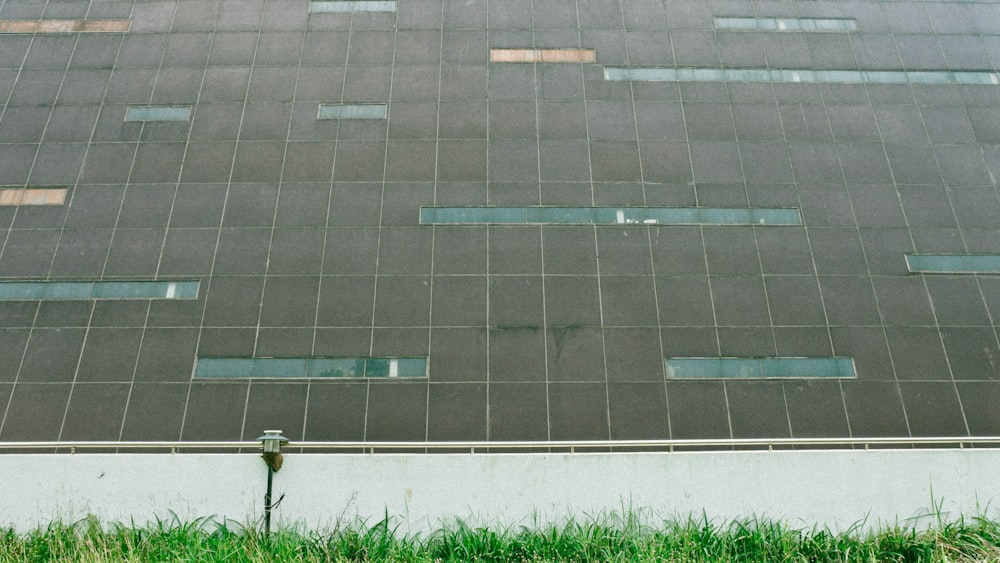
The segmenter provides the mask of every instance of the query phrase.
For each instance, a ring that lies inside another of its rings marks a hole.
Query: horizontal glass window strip
[[[190,117],[191,106],[131,106],[127,108],[125,121],[188,121]]]
[[[396,1],[312,1],[309,6],[309,12],[314,13],[339,13],[362,12],[396,12]]]
[[[129,299],[180,299],[197,299],[200,281],[123,281],[91,282],[39,282],[0,282],[0,300],[106,300]]]
[[[207,358],[198,358],[194,377],[203,378],[420,378],[427,377],[427,357],[393,358]]]
[[[26,189],[18,188],[13,188],[9,189],[0,189],[0,206],[22,206],[45,205],[64,205],[67,193],[67,189],[63,188],[45,188],[41,189],[33,188]]]
[[[842,18],[787,18],[765,17],[715,17],[714,21],[717,29],[726,30],[771,31],[808,32],[850,32],[859,30],[857,23],[854,19]]]
[[[802,222],[797,208],[672,208],[644,207],[621,208],[602,207],[422,207],[421,212],[421,224],[621,224],[644,225],[798,225]]]
[[[0,33],[8,34],[19,33],[70,33],[87,32],[120,33],[129,31],[131,20],[124,20],[0,20]]]
[[[819,358],[785,357],[744,358],[736,357],[711,358],[701,357],[674,357],[666,359],[667,377],[679,379],[702,379],[731,378],[744,379],[785,378],[856,378],[856,372],[852,358],[844,357]]]
[[[880,71],[846,70],[769,69],[761,68],[733,69],[701,68],[650,68],[606,67],[605,79],[613,81],[719,82],[815,83],[844,84],[918,84],[939,85],[950,84],[973,85],[1000,85],[1000,74],[990,71],[902,71],[884,70]]]
[[[951,254],[905,254],[906,262],[910,271],[916,273],[982,274],[1000,274],[1000,255],[973,255]]]
[[[323,120],[346,119],[386,119],[387,115],[387,106],[384,104],[319,104],[317,119]]]

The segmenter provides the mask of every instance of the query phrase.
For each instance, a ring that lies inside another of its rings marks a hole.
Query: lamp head
[[[289,442],[288,438],[282,435],[280,430],[265,430],[264,435],[259,437],[258,440],[261,441],[264,453],[279,453],[281,449],[282,444]]]

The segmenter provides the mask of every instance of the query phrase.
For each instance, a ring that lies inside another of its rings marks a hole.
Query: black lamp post
[[[283,460],[281,449],[282,444],[288,442],[288,438],[282,435],[280,430],[265,430],[264,435],[257,438],[261,441],[263,450],[262,457],[268,467],[267,484],[265,499],[265,534],[269,534],[270,530],[271,512],[274,505],[272,502],[272,490],[273,474],[281,468]]]

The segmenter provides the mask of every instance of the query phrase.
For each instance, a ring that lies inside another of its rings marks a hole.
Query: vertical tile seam
[[[206,280],[206,286],[204,294],[205,305],[202,306],[194,355],[197,359],[201,349],[208,300],[211,295],[211,285],[218,256],[218,249],[223,229],[224,220],[228,205],[236,163],[236,155],[235,150],[228,176],[225,182],[226,190],[219,219],[218,231],[213,249],[211,265]],[[249,99],[249,94],[254,72],[254,63],[258,53],[260,37],[267,5],[266,0],[262,3],[262,7],[257,24],[257,31],[247,84],[244,94],[240,118],[236,133],[236,143],[238,151],[239,138],[242,134],[243,124]],[[195,385],[193,375],[196,363],[192,360],[192,377],[188,382],[188,389],[184,404],[179,433],[182,439],[187,426],[191,395]],[[240,420],[240,434],[242,438],[246,419],[246,404]],[[161,249],[161,260],[169,229],[169,222]],[[213,36],[217,30],[218,14],[212,30]],[[176,199],[176,190],[171,208],[171,219]],[[160,69],[167,50],[165,50],[160,62]],[[248,397],[250,390],[247,384],[246,391]],[[175,6],[175,16],[179,4],[178,2]],[[206,59],[206,72],[209,63]],[[156,269],[159,271],[159,261]],[[171,24],[171,32],[173,24],[173,18]]]

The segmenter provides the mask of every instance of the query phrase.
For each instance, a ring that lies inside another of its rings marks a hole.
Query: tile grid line
[[[603,321],[604,316],[602,290],[599,276],[597,276],[598,311],[602,320],[600,328],[603,382],[604,388],[607,435],[610,440],[614,438],[613,424],[610,395],[610,379],[608,371],[606,332]],[[595,190],[593,178],[593,161],[590,146],[591,146],[590,125],[588,115],[587,92],[587,82],[585,73],[581,73],[581,87],[584,115],[584,125],[588,148],[588,176],[590,187],[591,205],[595,205]],[[582,48],[584,47],[579,2],[574,3],[577,28],[577,44]],[[596,253],[598,251],[597,240],[597,225],[592,227]],[[599,258],[595,258],[595,264],[599,270]],[[627,42],[626,44],[626,61],[628,59]],[[643,185],[644,203],[645,201],[645,185]],[[543,237],[546,229],[542,228]],[[542,248],[544,254],[544,237]],[[621,1],[619,0],[619,10]]]
[[[372,317],[368,355],[374,356],[375,330],[377,316],[382,245],[382,229],[384,225],[386,185],[388,176],[389,164],[390,129],[387,122],[385,137],[385,146],[383,150],[383,160],[379,206],[379,227],[376,245],[376,256],[374,278]],[[389,87],[387,97],[390,106],[393,98],[396,76],[396,63],[398,47],[398,13],[395,14],[396,23],[393,27],[392,34],[392,56],[390,67]],[[366,403],[365,430],[365,440],[368,439],[371,403],[371,380],[368,384],[368,399]],[[425,422],[424,427],[426,432],[426,423],[427,413],[426,408],[424,412]],[[354,15],[352,15],[352,33],[353,31]],[[347,80],[345,70],[345,89]],[[391,108],[387,117],[391,117]],[[350,59],[348,54],[348,64]]]
[[[0,436],[3,436],[7,425],[8,416],[21,380],[22,371],[31,341],[31,337],[41,309],[40,304],[36,304],[32,319],[18,365],[12,385],[0,419]],[[15,78],[15,83],[20,77],[35,39],[32,35],[21,59]],[[2,122],[14,90],[13,84],[0,110],[0,122]],[[0,245],[0,258],[4,255],[11,231],[9,227],[4,235],[2,245]],[[19,209],[15,208],[10,220],[10,227],[14,225]],[[4,7],[7,0],[0,0],[0,8]],[[27,187],[28,175],[26,175],[24,187]]]
[[[431,389],[429,376],[432,363],[430,356],[433,333],[433,318],[435,290],[435,254],[437,227],[432,225],[431,230],[429,285],[428,312],[428,322],[426,342],[426,349],[428,382],[425,401],[424,436],[426,440],[431,440],[430,416],[431,410]],[[446,8],[445,3],[441,1],[441,24],[438,30],[438,47],[437,102],[435,106],[435,112],[434,175],[432,193],[432,201],[435,200],[439,175],[441,103],[444,44],[444,31],[446,15]]]
[[[652,252],[653,243],[652,236],[653,229],[645,229],[649,252],[650,269],[657,326],[657,343],[659,347],[659,357],[664,358],[664,349],[662,323],[659,304],[660,298],[656,281],[655,261]],[[610,395],[610,377],[608,370],[606,335],[603,306],[603,288],[598,274],[598,295],[601,305],[601,333],[603,353],[609,436],[613,438],[613,432]],[[635,91],[634,83],[628,83],[630,103],[637,150],[641,151],[641,147],[636,108]],[[668,388],[663,368],[659,367],[662,383],[667,433],[668,437],[672,435],[672,427],[669,413]],[[628,31],[625,18],[624,0],[619,0],[618,7],[621,17],[622,32],[625,37],[624,46],[626,63],[630,65],[632,60],[627,37]],[[640,151],[638,157],[643,206],[648,204],[647,187],[642,158]],[[591,164],[590,176],[591,182],[592,204],[596,204],[595,193],[593,185],[593,168]],[[585,117],[590,115],[587,111],[586,80],[584,80],[584,99]],[[586,121],[588,145],[591,145],[589,117]],[[597,244],[597,226],[594,225],[595,247],[599,248]],[[579,19],[579,6],[577,2],[577,14]]]
[[[756,227],[750,228],[754,241],[754,249],[760,274],[771,337],[771,343],[775,354],[781,353],[778,349],[778,341],[774,319],[773,308],[768,290],[768,278],[765,274],[758,231]],[[729,84],[725,84],[727,97],[740,166],[741,175],[743,179],[743,187],[746,204],[750,206],[750,192],[740,140],[740,129],[737,125],[734,109],[737,101]],[[785,428],[790,437],[792,433],[791,422],[784,384],[781,384],[782,406],[785,416]],[[783,144],[783,149],[788,161],[789,169],[794,174],[787,144]],[[766,66],[769,66],[766,49],[761,41],[761,48]],[[775,108],[777,111],[777,98],[772,84],[769,89],[775,103]],[[729,388],[728,383],[724,382],[726,391],[727,411],[729,408]],[[730,410],[730,434],[735,437],[731,417]],[[778,113],[783,138],[785,134],[779,111]],[[801,201],[798,207],[801,216]],[[816,283],[818,291],[818,277]]]
[[[957,401],[966,433],[969,434],[969,426],[955,378],[953,369],[949,358],[935,307],[926,281],[926,277],[922,276],[921,283],[924,293],[928,300],[940,348],[943,354],[950,378],[954,395]],[[954,207],[953,201],[948,190],[937,153],[923,112],[918,103],[918,111],[921,127],[927,140],[931,143],[931,150],[936,171],[944,189],[952,219],[954,220],[964,249],[968,252],[968,246],[958,220]],[[903,395],[899,375],[897,371],[895,354],[889,344],[887,335],[887,346],[893,366],[898,391],[909,435],[913,435],[910,419],[910,414],[906,399]],[[882,145],[884,157],[888,165],[890,176],[898,193],[898,185],[896,181],[896,171],[892,165],[886,146],[887,144],[881,130],[881,126],[877,113],[874,118]],[[900,199],[900,205],[912,248],[918,250],[906,209]],[[894,35],[893,43],[902,60],[903,57]],[[872,104],[870,93],[866,87],[866,93],[869,103]],[[911,85],[910,90],[912,95],[917,86]],[[925,7],[921,4],[920,10],[926,12]],[[879,297],[876,292],[875,298],[878,304]],[[869,277],[871,272],[869,267]]]
[[[79,354],[75,361],[68,395],[56,439],[61,439],[64,432],[70,409],[78,381],[79,373],[90,333],[96,302],[91,302],[87,321]],[[52,257],[49,262],[46,278],[51,277],[53,268],[56,262],[66,229],[66,224],[69,216],[68,209],[72,204],[76,191],[75,189],[70,195],[67,212],[64,216]],[[72,49],[63,72],[54,100],[58,100],[62,90],[70,66],[80,42],[80,36],[76,35]],[[45,137],[45,133],[51,120],[52,111],[50,111],[29,170],[27,181],[30,182],[38,156],[41,151],[42,141]]]
[[[132,366],[131,380],[125,405],[124,405],[118,431],[119,440],[123,435],[126,418],[135,380],[135,376],[142,348],[142,344],[145,334],[151,303],[146,305],[146,311],[144,316],[143,327],[135,360]],[[91,128],[87,145],[84,150],[83,159],[74,184],[74,189],[70,196],[67,206],[71,205],[78,186],[82,178],[84,169],[91,145],[96,134],[100,118],[100,111],[94,118],[94,122]],[[103,279],[112,245],[114,241],[121,210],[121,205],[118,212],[112,234],[108,242],[108,249],[105,254],[104,261],[101,270],[101,279]],[[110,89],[114,71],[111,72],[105,85],[102,95],[102,107]],[[113,69],[116,65],[124,43],[124,36],[118,42],[115,54],[115,62],[112,66]],[[122,206],[124,203],[124,198],[127,191],[127,181],[122,193]],[[72,391],[67,401],[67,409],[66,413],[68,416],[68,407],[69,403],[72,399]],[[133,4],[130,9],[129,20],[130,21],[135,6]],[[85,348],[81,347],[81,362]],[[88,4],[88,15],[92,5]],[[64,415],[63,426],[65,425],[65,417]],[[94,303],[94,310],[96,310],[96,303]],[[67,217],[70,215],[67,210]],[[60,437],[63,431],[60,430]],[[90,323],[88,323],[88,333]]]
[[[192,136],[193,124],[189,122],[185,139],[185,148],[173,187],[170,209],[164,228],[155,270],[157,277],[159,277],[163,259],[167,248],[167,241],[171,231],[171,225],[181,182],[187,161]],[[152,301],[147,306],[135,361],[132,372],[132,377],[123,411],[119,439],[123,438],[132,402],[132,398],[139,373],[139,365],[149,328],[149,321],[153,307]],[[205,59],[205,65],[200,78],[198,92],[193,103],[189,105],[188,120],[192,121],[198,108],[208,71],[209,61],[209,56],[214,45],[216,35],[214,31],[210,36]],[[118,233],[121,218],[129,188],[132,184],[130,171],[129,180],[125,185],[111,241],[105,261],[102,277],[106,271],[111,252],[111,248]],[[208,287],[210,283],[210,279],[205,279],[206,291],[198,296],[202,300],[202,311],[207,301]],[[173,31],[175,20],[180,10],[180,3],[178,2],[175,7],[169,31]],[[165,46],[159,65],[161,71],[166,58],[167,50]],[[146,128],[144,121],[141,126],[141,133],[145,132]],[[155,91],[155,86],[150,95],[151,104]],[[119,55],[124,44],[124,39],[119,46]],[[138,143],[133,159],[137,158],[138,152]],[[199,327],[199,341],[201,331]],[[142,133],[139,137],[141,143]],[[197,361],[195,356],[193,362]],[[126,119],[128,114],[126,109]],[[188,385],[190,391],[190,381]]]
[[[487,441],[493,439],[493,430],[492,387],[491,342],[490,319],[492,311],[490,305],[491,300],[490,283],[491,277],[490,266],[491,262],[490,245],[491,226],[484,226],[486,255],[485,266],[485,299],[486,303],[485,322],[485,341],[486,417],[485,432]],[[485,203],[489,206],[490,154],[490,103],[488,98],[485,103],[485,134],[487,141],[485,145],[485,185]],[[486,27],[484,48],[488,53],[490,41],[490,13],[491,2],[504,0],[485,0],[486,15],[485,13]],[[492,65],[486,64],[486,90],[488,94],[492,75]],[[437,203],[437,186],[435,182],[435,203]]]
[[[226,191],[219,217],[219,226],[213,250],[212,262],[206,280],[204,296],[205,306],[201,307],[201,312],[195,349],[195,358],[199,357],[202,344],[202,335],[204,334],[208,300],[211,295],[211,285],[218,256],[218,251],[223,229],[224,220],[229,203],[236,164],[236,156],[235,151],[226,182]],[[259,16],[256,27],[257,31],[250,66],[250,70],[242,102],[239,124],[235,133],[237,141],[242,135],[243,125],[249,101],[249,94],[253,78],[263,25],[264,15],[266,11],[267,0],[265,0]],[[186,428],[194,383],[192,379],[188,385],[187,393],[185,397],[179,432],[182,439]],[[246,388],[243,411],[241,417],[241,435],[245,423],[247,404],[249,397],[249,383]]]
[[[639,132],[638,119],[636,108],[635,83],[629,81],[628,86],[630,107],[632,122],[632,131],[634,135],[643,205],[648,205],[648,187],[643,155],[642,142]],[[664,349],[662,325],[660,309],[660,297],[652,251],[653,241],[652,233],[653,229],[645,228],[645,233],[648,246],[650,275],[653,297],[653,303],[657,326],[657,343],[659,347],[659,357],[664,358]],[[601,331],[604,348],[605,375],[609,432],[609,437],[612,427],[612,422],[610,396],[610,376],[608,372],[608,365],[605,327],[602,302],[602,316]],[[631,65],[632,55],[628,38],[628,27],[625,21],[624,0],[619,0],[618,6],[622,16],[622,31],[625,38],[624,42],[625,58],[627,64]],[[664,367],[658,363],[658,371],[663,381],[664,404],[669,405],[667,398],[667,386]],[[667,431],[669,437],[671,430],[671,424],[669,414],[669,406],[667,406]],[[603,300],[603,286],[598,275],[599,294]],[[590,145],[590,128],[588,111],[587,127],[588,135],[588,145]],[[598,228],[595,224],[595,233]]]
[[[866,272],[873,295],[881,326],[883,341],[888,354],[893,375],[893,381],[895,385],[895,393],[902,411],[907,435],[913,435],[903,397],[896,365],[897,360],[892,353],[888,334],[886,330],[882,305],[875,286],[866,250],[862,241],[861,252],[865,260]],[[889,158],[883,141],[882,157],[887,164],[894,189],[898,189],[895,179],[895,175],[889,162]],[[848,182],[842,155],[837,150],[837,160],[841,173],[841,177],[845,187]],[[852,421],[851,411],[846,409],[848,428],[853,437],[856,431],[855,425]],[[832,138],[836,143],[837,137],[833,127],[829,112],[825,112],[827,123],[830,128]],[[865,98],[868,104],[872,106],[871,91],[865,87]],[[821,88],[820,93],[822,103],[826,108],[825,92]],[[882,136],[877,117],[875,116],[875,124],[881,140]],[[852,213],[855,218],[855,225],[857,225],[856,212],[852,204]],[[857,236],[860,241],[860,229],[856,227]],[[844,393],[845,408],[848,394]],[[839,351],[835,347],[834,354]],[[909,224],[907,220],[907,228],[909,231]],[[905,218],[905,208],[903,212]],[[902,210],[902,201],[900,205]]]
[[[262,293],[262,302],[266,295],[267,282],[271,263],[271,255],[274,244],[274,236],[278,226],[278,215],[281,203],[282,191],[295,113],[294,109],[298,94],[298,88],[303,66],[303,60],[306,44],[306,37],[302,34],[299,41],[295,79],[289,104],[289,116],[285,135],[281,168],[275,200],[275,209],[272,218],[271,232],[268,247],[264,286]],[[322,251],[320,258],[320,274],[317,284],[317,289],[315,303],[316,307],[312,328],[311,354],[316,340],[316,322],[319,312],[319,302],[322,289],[322,267],[325,256],[326,232],[324,231]],[[302,422],[298,430],[300,435],[304,439],[308,421],[309,403],[312,381],[308,380],[305,385],[305,396],[303,406]],[[258,334],[255,340],[255,353],[259,337],[259,327]],[[258,313],[263,317],[263,305]],[[244,436],[246,433],[246,420],[244,420]],[[308,27],[308,12],[306,18],[306,27]],[[327,221],[329,216],[329,204],[327,210]],[[332,167],[331,169],[331,183],[332,181]]]
[[[704,226],[699,225],[697,229],[701,248],[705,277],[708,289],[713,322],[713,331],[715,338],[715,349],[717,354],[721,355],[721,335],[719,330],[718,309],[716,305],[715,290],[713,286],[709,268],[707,246]],[[700,206],[698,183],[695,174],[693,153],[688,125],[689,121],[685,107],[685,89],[678,84],[678,100],[687,152],[688,161],[694,194],[695,205]],[[723,384],[722,388],[726,411],[726,421],[729,434],[732,437],[732,429],[727,390]],[[678,438],[674,435],[673,418],[670,414],[670,395],[668,385],[664,377],[667,399],[668,423],[670,424],[671,438]],[[669,35],[672,60],[677,61],[677,52],[674,33]]]
[[[540,247],[540,262],[541,274],[540,278],[542,297],[542,349],[546,412],[546,440],[552,440],[552,384],[549,366],[549,355],[547,337],[548,329],[546,311],[546,301],[544,277],[544,239],[541,226],[537,226],[538,238],[538,243]],[[541,155],[540,126],[538,118],[538,95],[539,85],[538,64],[532,64],[532,100],[534,108],[535,134],[534,140],[538,186],[538,195],[536,201],[542,202],[541,183]],[[529,0],[530,25],[532,36],[532,48],[537,50],[537,35],[535,27],[535,12],[536,0]]]
[[[337,138],[335,137],[333,144],[334,148],[329,169],[329,181],[324,183],[329,193],[326,199],[322,242],[320,251],[319,272],[319,277],[313,322],[312,338],[310,344],[310,355],[315,357],[317,353],[316,345],[319,338],[320,315],[323,292],[323,281],[325,277],[327,247],[331,236],[330,223],[331,208],[333,204],[333,190],[334,184],[333,173],[337,166]],[[310,403],[313,399],[313,386],[311,380],[307,385],[306,390],[305,407],[303,416],[302,433],[303,439],[307,438],[310,430],[309,423]],[[301,75],[302,62],[308,40],[304,40],[299,56],[300,65],[296,81],[296,92],[292,99],[292,111],[290,117],[290,128],[294,122],[295,106],[301,102],[297,99],[298,93],[298,82]],[[344,80],[341,85],[340,100],[343,100],[344,90],[346,86],[346,53],[350,51],[345,51]],[[307,28],[310,16],[307,13]],[[350,40],[350,32],[348,38],[348,47]],[[339,123],[337,129],[339,138]]]
[[[809,229],[804,220],[802,228],[809,254],[812,272],[809,276],[815,281],[822,311],[828,344],[831,354],[835,354],[836,350],[826,301],[818,270]],[[784,117],[777,96],[775,96],[774,105],[782,135],[782,140],[793,183],[798,186],[800,182],[791,154],[788,148],[791,144],[788,135]],[[782,395],[785,406],[786,418],[790,437],[796,437],[796,429],[792,422],[786,387],[781,385]],[[840,397],[839,403],[846,422],[849,418],[842,382],[838,380],[837,387]],[[800,192],[796,188],[796,200],[799,210],[803,209]],[[758,240],[758,258],[760,259],[759,244]],[[765,63],[767,63],[767,55],[765,50]],[[772,95],[775,87],[771,86]],[[852,216],[855,214],[852,206]],[[850,433],[850,426],[848,422],[848,430]],[[766,281],[767,276],[763,276]],[[855,225],[857,221],[855,216]]]

